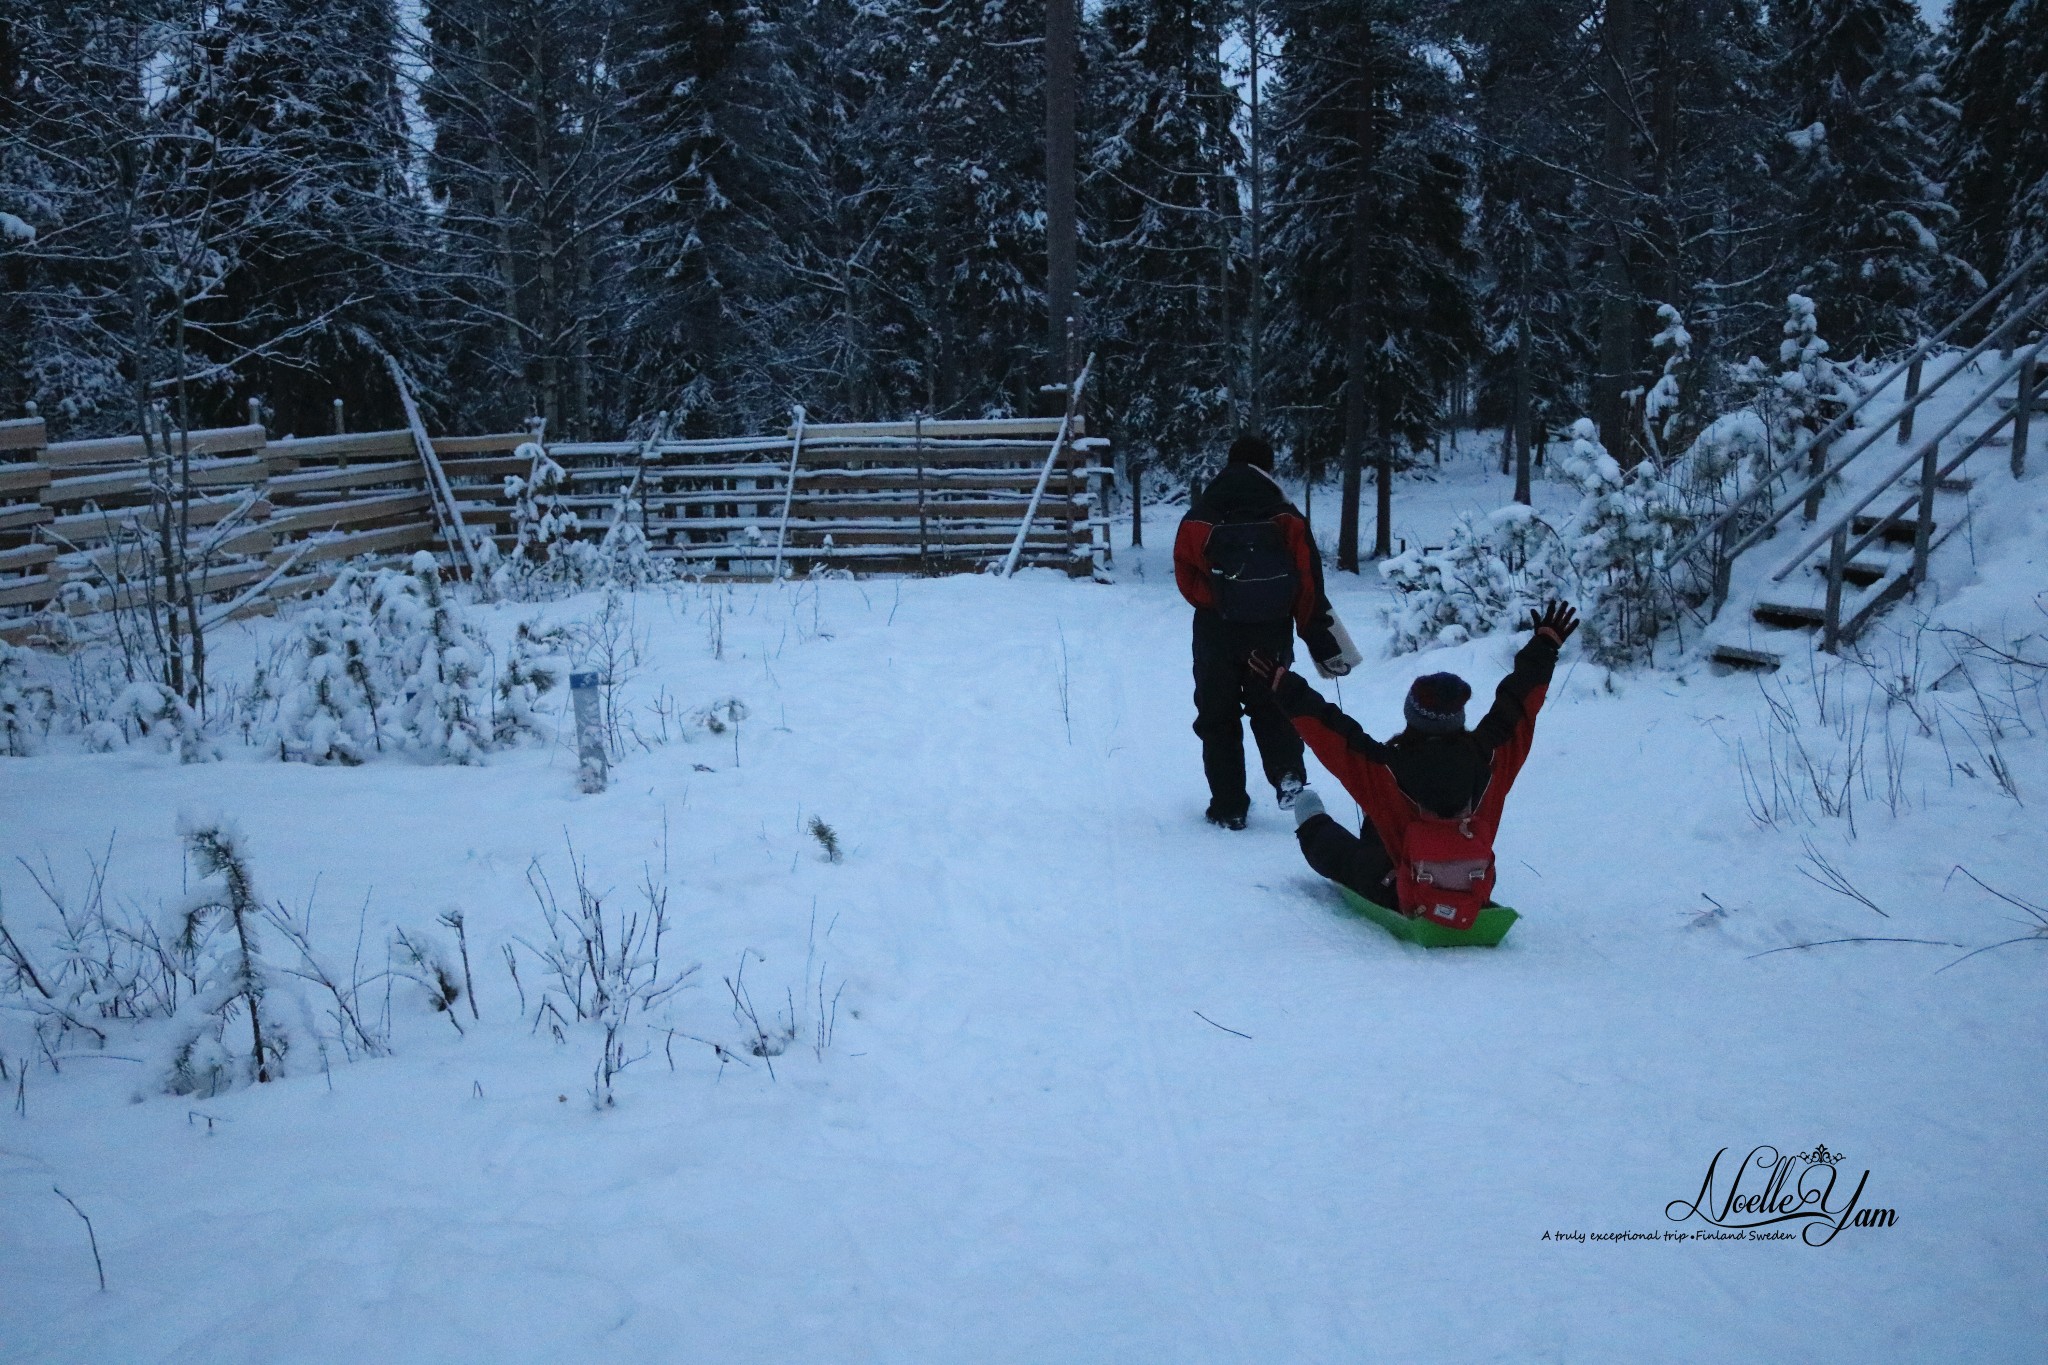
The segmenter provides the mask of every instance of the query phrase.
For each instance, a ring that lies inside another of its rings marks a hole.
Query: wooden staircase
[[[1832,652],[1856,637],[1889,606],[1912,594],[1928,573],[1931,558],[1970,521],[1972,500],[1989,495],[1990,460],[1967,464],[1986,449],[2003,449],[2013,478],[2023,476],[2033,412],[2048,412],[2048,336],[2048,286],[2016,288],[2048,262],[2044,249],[1988,292],[1971,309],[1905,358],[1835,419],[1802,444],[1675,555],[1674,564],[1711,552],[1711,615],[1703,651],[1714,665],[1727,669],[1774,671],[1790,654],[1816,647]],[[2016,301],[1973,348],[1959,355],[1924,389],[1920,382],[1924,364],[1952,336],[2003,299]],[[1798,548],[1773,567],[1746,553],[1798,526]],[[1904,396],[1882,420],[1860,429],[1854,423],[1903,375]],[[1912,448],[1903,458],[1877,454],[1882,436],[1896,429],[1896,447]],[[1914,445],[1914,417],[1924,410],[1935,428]],[[1766,510],[1755,504],[1774,493],[1782,499]],[[1721,611],[1732,600],[1739,612]]]

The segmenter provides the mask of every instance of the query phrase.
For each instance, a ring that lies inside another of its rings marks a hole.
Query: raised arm
[[[1518,751],[1508,756],[1516,769],[1532,741],[1534,720],[1544,701],[1562,643],[1577,629],[1577,615],[1567,603],[1555,602],[1541,612],[1533,613],[1529,624],[1536,632],[1517,654],[1511,673],[1498,685],[1493,705],[1473,730],[1474,737],[1487,753],[1506,745]]]

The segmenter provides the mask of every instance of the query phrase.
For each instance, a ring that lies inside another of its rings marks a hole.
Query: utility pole
[[[1046,80],[1046,211],[1048,259],[1048,352],[1052,366],[1058,369],[1057,383],[1073,381],[1070,320],[1074,319],[1077,278],[1077,246],[1075,153],[1078,92],[1077,63],[1079,0],[1048,0],[1045,40]]]

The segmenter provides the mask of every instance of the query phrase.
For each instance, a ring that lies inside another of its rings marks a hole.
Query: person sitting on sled
[[[1386,742],[1376,740],[1281,662],[1255,655],[1249,667],[1272,686],[1275,700],[1316,755],[1363,808],[1366,818],[1356,837],[1329,815],[1314,791],[1304,791],[1294,802],[1297,836],[1305,858],[1316,872],[1379,904],[1412,916],[1426,916],[1459,929],[1468,928],[1490,898],[1494,882],[1492,844],[1507,794],[1530,749],[1535,723],[1561,647],[1578,626],[1575,610],[1564,602],[1553,602],[1527,622],[1535,635],[1516,655],[1513,670],[1497,687],[1494,705],[1475,727],[1466,729],[1463,712],[1472,688],[1450,672],[1425,675],[1414,682],[1403,705],[1407,728]]]

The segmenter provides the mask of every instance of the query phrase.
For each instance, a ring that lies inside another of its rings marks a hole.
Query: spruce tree
[[[1840,351],[1850,355],[1878,355],[1910,344],[1931,329],[1930,308],[1963,270],[1945,242],[1957,219],[1939,180],[1941,153],[1952,113],[1938,97],[1931,35],[1909,0],[1789,0],[1774,11],[1784,53],[1777,78],[1790,113],[1780,160],[1793,214],[1788,242],[1792,291],[1812,296],[1827,311]]]
[[[1273,123],[1282,130],[1274,159],[1284,169],[1275,193],[1272,262],[1280,314],[1273,327],[1271,368],[1276,404],[1296,412],[1295,444],[1313,470],[1327,453],[1343,452],[1345,479],[1337,548],[1340,567],[1358,567],[1356,507],[1368,439],[1378,474],[1377,554],[1391,552],[1390,480],[1397,440],[1418,448],[1441,420],[1440,400],[1450,374],[1460,370],[1479,347],[1468,214],[1470,176],[1447,122],[1452,100],[1450,81],[1434,53],[1442,14],[1412,0],[1292,0],[1275,8],[1275,24],[1287,41],[1276,77]]]
[[[1226,12],[1219,0],[1109,0],[1091,17],[1090,120],[1083,170],[1082,219],[1089,237],[1083,293],[1089,301],[1089,338],[1100,357],[1103,379],[1097,406],[1126,458],[1184,469],[1216,448],[1234,423],[1229,401],[1237,351],[1225,324],[1232,311],[1223,292],[1239,286],[1237,147],[1231,124],[1237,102],[1219,61]]]
[[[1997,280],[2048,243],[2048,4],[2040,0],[1955,0],[1950,17],[1950,56],[1943,73],[1945,95],[1960,112],[1952,127],[1947,159],[1952,200],[1958,212],[1957,249],[1986,282]]]

